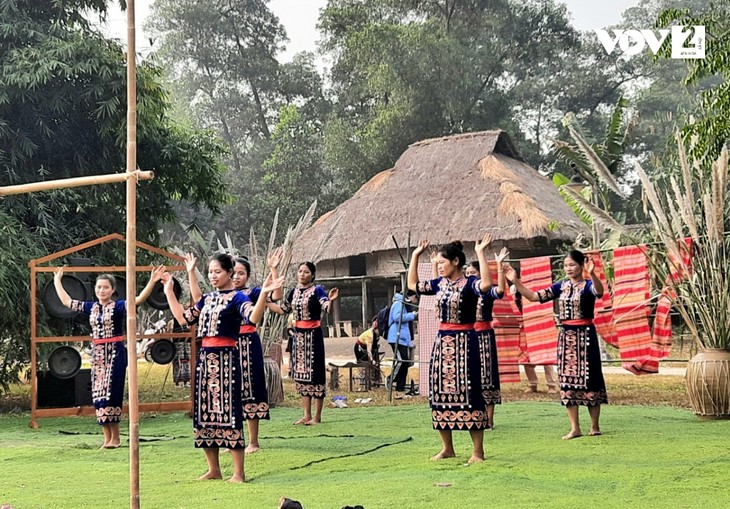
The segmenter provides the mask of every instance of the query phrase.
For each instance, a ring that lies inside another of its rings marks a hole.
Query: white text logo
[[[636,55],[644,51],[647,44],[654,55],[658,52],[667,37],[671,34],[671,59],[697,59],[705,57],[705,26],[672,26],[671,29],[662,29],[658,31],[658,36],[653,30],[639,29],[621,30],[613,29],[613,38],[607,30],[599,29],[594,31],[608,54],[612,54],[617,45],[625,56]]]

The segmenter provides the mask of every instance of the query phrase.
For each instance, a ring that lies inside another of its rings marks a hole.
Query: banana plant
[[[553,152],[558,159],[567,163],[579,178],[587,184],[578,190],[570,178],[557,171],[553,176],[553,183],[557,186],[562,197],[581,220],[594,230],[593,247],[611,247],[603,244],[616,244],[622,234],[628,234],[621,221],[626,219],[624,214],[611,213],[611,194],[625,198],[625,193],[621,188],[615,176],[625,152],[626,140],[635,124],[635,116],[627,116],[629,101],[620,97],[612,112],[602,141],[589,142],[574,114],[570,113],[564,117],[563,122],[573,140],[569,142],[558,140],[553,143]],[[613,232],[601,242],[600,228],[607,229]]]

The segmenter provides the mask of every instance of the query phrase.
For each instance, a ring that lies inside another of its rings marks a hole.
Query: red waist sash
[[[254,333],[257,331],[256,326],[252,325],[241,325],[239,332],[241,334],[249,334]]]
[[[321,327],[321,321],[317,320],[295,320],[295,328],[306,329],[315,329]]]
[[[231,338],[219,336],[213,336],[211,337],[203,337],[202,340],[202,344],[201,344],[203,348],[220,347],[236,347],[236,340]]]
[[[560,325],[579,326],[586,326],[593,325],[593,319],[577,319],[573,320],[563,320]]]
[[[474,328],[476,332],[481,332],[489,330],[493,328],[492,323],[491,321],[478,321],[474,323]]]
[[[93,339],[93,344],[102,344],[125,341],[124,340],[124,336],[117,336],[113,337],[96,339],[98,338]]]
[[[474,329],[474,323],[465,324],[461,324],[443,323],[443,322],[439,324],[439,331],[469,331]]]

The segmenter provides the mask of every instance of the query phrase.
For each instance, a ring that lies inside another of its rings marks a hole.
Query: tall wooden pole
[[[127,334],[129,389],[129,437],[130,459],[130,509],[140,509],[139,478],[139,429],[136,340],[136,204],[136,178],[128,178],[126,185],[126,203],[127,215],[126,238],[126,281],[127,311]],[[128,0],[127,5],[127,148],[126,159],[127,173],[133,173],[137,170],[136,149],[136,61],[135,0]]]

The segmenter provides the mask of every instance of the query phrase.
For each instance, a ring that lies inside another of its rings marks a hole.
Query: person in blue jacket
[[[411,330],[412,322],[417,318],[417,311],[409,312],[402,293],[396,293],[393,299],[393,303],[390,310],[387,329],[387,340],[395,356],[398,361],[395,365],[392,381],[395,384],[396,398],[403,397],[407,378],[408,369],[411,364],[410,359],[410,349],[413,345],[413,338]],[[411,294],[415,295],[415,292],[409,292],[409,299]]]

